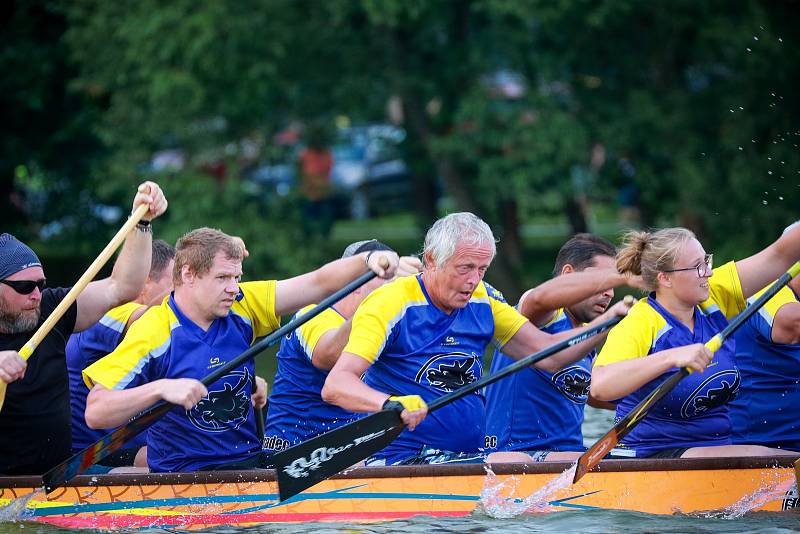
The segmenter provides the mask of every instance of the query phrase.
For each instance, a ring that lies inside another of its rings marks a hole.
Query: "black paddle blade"
[[[383,410],[351,423],[274,454],[271,459],[276,471],[281,502],[361,461],[390,444],[402,431],[404,427],[399,413],[393,410]]]
[[[48,494],[61,486],[110,454],[121,448],[134,437],[147,429],[154,422],[175,406],[161,402],[125,425],[116,429],[85,449],[77,453],[45,473],[42,477],[45,489]]]

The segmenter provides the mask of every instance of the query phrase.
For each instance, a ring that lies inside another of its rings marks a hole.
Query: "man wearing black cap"
[[[264,442],[264,449],[272,451],[278,451],[306,440],[353,420],[358,415],[322,401],[320,393],[328,373],[335,363],[348,340],[353,315],[364,298],[387,280],[376,279],[361,287],[284,338],[277,354],[278,367],[270,399]],[[343,258],[367,252],[392,249],[375,239],[353,243],[344,250]],[[400,257],[397,275],[401,276],[412,275],[419,272],[422,266],[418,257]],[[312,309],[312,305],[299,310],[298,316]]]
[[[0,473],[8,475],[40,474],[67,458],[71,449],[69,385],[65,359],[65,346],[70,333],[88,328],[95,323],[111,308],[135,298],[141,290],[147,276],[151,259],[152,233],[150,221],[166,211],[167,202],[159,186],[150,181],[139,185],[133,204],[134,211],[141,204],[149,204],[150,210],[126,239],[110,277],[89,283],[66,313],[39,345],[27,362],[17,352],[68,293],[68,289],[46,289],[44,270],[36,254],[26,245],[10,234],[0,234],[0,379],[9,384],[0,416]]]

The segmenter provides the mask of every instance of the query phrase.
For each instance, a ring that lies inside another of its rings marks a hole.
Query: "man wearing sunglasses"
[[[0,234],[0,379],[9,385],[0,415],[0,475],[40,474],[67,458],[71,449],[69,385],[65,357],[65,346],[70,334],[91,327],[110,309],[135,298],[141,291],[150,268],[152,240],[151,220],[161,215],[167,209],[167,202],[159,186],[151,181],[139,186],[133,202],[133,210],[144,203],[151,208],[143,219],[127,237],[110,277],[89,283],[73,304],[39,345],[27,362],[17,352],[27,341],[67,294],[69,289],[47,288],[44,268],[33,250],[10,234]]]

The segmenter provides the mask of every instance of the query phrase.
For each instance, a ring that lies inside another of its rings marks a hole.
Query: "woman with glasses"
[[[620,272],[641,275],[650,295],[635,304],[625,319],[611,331],[592,371],[592,395],[600,400],[617,402],[617,419],[621,418],[682,366],[696,370],[681,381],[626,437],[612,455],[620,457],[668,458],[710,456],[755,456],[781,454],[785,452],[756,445],[732,445],[728,404],[736,394],[741,380],[735,364],[734,343],[729,339],[713,356],[703,345],[727,325],[728,320],[744,309],[747,298],[780,276],[800,255],[800,230],[788,232],[767,248],[748,258],[712,269],[713,255],[707,253],[691,231],[683,228],[669,228],[651,232],[629,232],[617,257],[617,267]]]

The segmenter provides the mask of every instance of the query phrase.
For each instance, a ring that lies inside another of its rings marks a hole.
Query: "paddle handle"
[[[143,204],[136,209],[128,220],[119,230],[57,306],[36,331],[27,343],[18,351],[23,360],[28,360],[39,345],[75,301],[84,288],[90,283],[99,271],[115,252],[133,228],[149,210],[149,205]],[[4,402],[7,386],[5,382],[0,380],[0,411]]]
[[[133,228],[149,210],[149,205],[142,204],[134,212],[73,286],[67,294],[25,345],[20,349],[19,353],[26,361],[38,346],[77,298],[82,291],[94,278],[100,270],[113,255]]]
[[[556,343],[538,352],[518,360],[501,370],[486,376],[470,384],[438,398],[428,405],[428,412],[433,411],[499,380],[516,372],[524,367],[528,367],[567,348],[580,343],[612,327],[622,320],[623,316],[617,316],[596,326],[591,327],[576,335]]]

